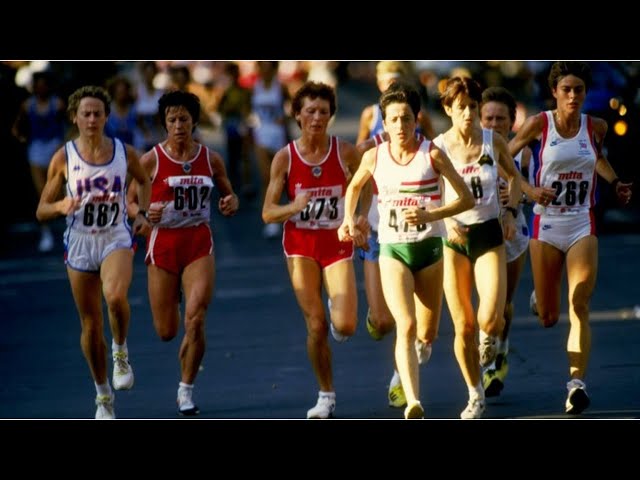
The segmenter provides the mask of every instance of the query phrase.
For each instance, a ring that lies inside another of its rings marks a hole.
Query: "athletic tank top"
[[[77,149],[74,141],[68,141],[65,145],[65,150],[67,161],[67,196],[81,199],[81,207],[66,217],[67,229],[85,233],[96,233],[117,228],[125,228],[129,230],[129,226],[126,220],[127,216],[125,200],[126,194],[127,156],[125,146],[120,140],[112,138],[113,146],[113,156],[108,163],[100,165],[93,164],[83,159]]]
[[[166,203],[161,220],[156,226],[163,228],[177,228],[188,227],[210,222],[210,211],[211,197],[214,186],[212,177],[213,173],[209,159],[209,149],[200,144],[198,151],[191,160],[185,162],[173,160],[160,143],[153,148],[157,159],[155,172],[152,177],[152,184],[151,203],[161,202]]]
[[[344,197],[347,185],[347,170],[339,155],[339,138],[331,136],[330,141],[330,148],[324,159],[317,164],[308,163],[298,151],[295,141],[289,143],[287,147],[289,151],[289,165],[286,191],[288,198],[292,201],[299,192],[310,192],[311,196],[306,208],[300,212],[290,217],[285,224],[285,228],[312,229],[337,229],[342,223],[344,216]]]
[[[596,175],[595,167],[597,156],[591,119],[587,114],[581,114],[580,121],[580,128],[577,134],[571,138],[563,138],[557,133],[552,111],[542,112],[544,122],[540,153],[540,166],[535,179],[536,186],[551,187],[555,189],[556,199],[547,206],[537,205],[534,211],[539,214],[552,215],[573,215],[586,212],[595,205],[595,197]]]
[[[498,185],[498,167],[493,145],[493,130],[483,128],[483,142],[480,156],[473,162],[465,164],[458,162],[451,155],[445,143],[443,133],[434,139],[434,143],[447,154],[456,170],[461,176],[470,190],[475,200],[475,206],[471,209],[450,217],[460,224],[467,225],[484,222],[498,217],[500,212]],[[447,204],[457,199],[458,194],[445,177],[444,202]]]
[[[398,164],[390,152],[390,142],[384,142],[376,148],[376,158],[373,176],[378,187],[378,210],[380,218],[378,226],[379,243],[412,243],[421,241],[428,237],[442,236],[444,231],[442,221],[431,222],[420,225],[410,225],[404,222],[402,212],[406,207],[417,206],[427,209],[438,208],[441,204],[441,188],[439,172],[433,167],[430,154],[431,142],[422,137],[419,148],[412,159],[405,165]]]

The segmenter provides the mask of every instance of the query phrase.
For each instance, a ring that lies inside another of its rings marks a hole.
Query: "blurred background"
[[[288,100],[306,79],[326,82],[337,88],[338,108],[331,132],[355,143],[362,109],[377,101],[380,93],[376,84],[376,61],[298,61],[261,62],[249,61],[184,61],[96,62],[0,61],[0,133],[6,182],[0,192],[4,212],[0,217],[0,257],[30,255],[62,248],[58,244],[63,224],[52,226],[55,236],[36,223],[35,211],[47,165],[34,166],[29,160],[31,143],[38,138],[56,147],[75,134],[66,114],[66,101],[71,92],[83,85],[100,85],[108,88],[113,100],[107,131],[144,151],[165,137],[157,115],[157,101],[164,91],[175,88],[189,90],[200,97],[203,109],[197,138],[223,155],[235,190],[243,197],[245,203],[257,207],[260,201],[260,181],[252,132],[260,126],[260,110],[251,97],[256,85],[262,81],[263,69],[257,64],[270,64],[276,80],[284,89],[283,108],[288,111]],[[546,80],[552,61],[488,61],[484,62],[415,61],[402,62],[419,89],[436,135],[451,125],[440,107],[439,93],[448,77],[458,75],[472,76],[484,87],[501,85],[510,90],[519,102],[515,130],[527,116],[555,106]],[[634,158],[640,150],[640,62],[590,62],[595,81],[587,96],[584,112],[606,119],[610,127],[605,143],[609,160],[624,181],[634,181],[639,177],[640,165]],[[618,208],[605,182],[599,181],[597,216],[600,233],[640,231],[640,204],[637,194],[627,208]],[[285,121],[290,139],[297,135],[296,122],[288,117]],[[256,223],[262,222],[257,214]]]

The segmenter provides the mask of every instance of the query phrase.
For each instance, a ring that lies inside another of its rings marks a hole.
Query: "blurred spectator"
[[[289,98],[287,89],[277,80],[278,62],[264,62],[258,62],[258,78],[255,83],[252,95],[252,122],[255,151],[261,179],[261,198],[263,199],[269,182],[271,161],[279,149],[285,146],[288,141],[285,110],[285,103]],[[280,235],[281,224],[269,223],[264,226],[263,235],[267,238],[273,238]]]
[[[53,155],[64,143],[65,129],[65,104],[52,90],[52,81],[51,74],[47,72],[34,72],[32,78],[32,95],[22,104],[13,126],[12,132],[19,141],[27,144],[27,156],[31,169],[31,174],[36,193],[39,198],[46,182],[48,166]],[[41,235],[38,247],[39,252],[48,252],[54,248],[54,239],[49,226],[43,224],[40,228]]]
[[[411,62],[392,61],[380,61],[376,66],[376,80],[379,91],[383,93],[390,85],[396,81],[403,81],[407,82],[418,89],[418,83],[416,74],[413,66]],[[359,130],[356,142],[358,144],[384,131],[382,121],[382,117],[378,103],[376,102],[364,109],[361,115]],[[418,115],[417,123],[419,131],[424,134],[426,138],[431,139],[436,135],[430,118],[425,108],[422,108]]]
[[[33,219],[37,201],[35,193],[29,194],[28,187],[31,183],[30,175],[24,147],[12,133],[12,128],[22,103],[29,94],[27,90],[17,86],[15,82],[16,66],[11,62],[0,62],[0,122],[0,145],[2,145],[2,154],[11,160],[3,162],[3,174],[13,182],[16,187],[0,189],[0,201],[4,205],[12,205],[11,209],[7,207],[0,218],[0,255],[8,243],[9,238],[4,233],[8,226],[20,219],[25,218]],[[19,191],[21,202],[14,202],[15,196]]]
[[[311,68],[310,64],[331,64],[337,62],[315,62],[293,61],[280,61],[278,68],[278,80],[287,88],[290,99],[291,99],[308,78]]]
[[[200,100],[202,107],[200,117],[198,121],[200,128],[204,125],[215,126],[214,115],[221,92],[218,92],[215,87],[215,78],[211,70],[208,65],[203,65],[197,62],[197,64],[185,65],[186,64],[173,65],[169,68],[169,72],[171,81],[169,89],[176,89],[189,92],[197,95]],[[196,75],[194,79],[190,66],[194,69],[193,71]]]
[[[164,138],[164,130],[162,126],[158,112],[158,101],[164,92],[163,89],[155,88],[154,81],[158,73],[158,69],[154,61],[139,63],[141,78],[137,86],[136,102],[134,107],[137,115],[137,126],[135,133],[134,146],[144,152],[149,150]]]
[[[107,90],[112,99],[111,110],[107,118],[105,129],[106,136],[115,137],[126,143],[133,145],[134,133],[137,127],[137,114],[134,107],[134,100],[131,83],[125,76],[119,75],[107,81]]]
[[[312,61],[308,63],[308,71],[307,80],[324,83],[331,86],[332,88],[337,89],[338,81],[335,71],[339,62],[331,61]]]
[[[239,85],[239,67],[236,63],[228,62],[225,68],[225,73],[228,77],[229,85],[223,94],[218,105],[218,112],[221,116],[226,138],[227,154],[229,177],[235,191],[240,191],[245,196],[251,196],[255,194],[249,159],[249,151],[251,140],[248,124],[248,120],[251,110],[251,91]]]

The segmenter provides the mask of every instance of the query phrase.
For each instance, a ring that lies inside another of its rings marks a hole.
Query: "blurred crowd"
[[[2,189],[4,205],[10,205],[0,221],[0,231],[4,232],[9,225],[34,221],[34,212],[46,172],[46,157],[74,133],[65,111],[68,95],[82,85],[92,84],[106,87],[114,100],[106,131],[145,151],[165,137],[157,113],[157,99],[168,89],[187,90],[198,95],[203,105],[200,128],[218,130],[224,133],[227,148],[223,152],[234,188],[248,199],[261,197],[265,160],[279,146],[266,144],[260,140],[259,129],[269,122],[284,124],[285,139],[290,137],[287,129],[296,124],[285,118],[289,110],[288,100],[306,80],[322,81],[338,88],[348,84],[353,88],[376,83],[376,61],[298,61],[261,62],[253,61],[186,61],[90,62],[0,61],[0,139],[12,188]],[[426,110],[436,117],[441,114],[439,94],[447,78],[457,75],[473,77],[485,87],[505,86],[519,101],[515,130],[526,115],[554,107],[547,83],[550,61],[487,61],[483,62],[413,61],[402,62],[421,92]],[[610,129],[607,145],[610,160],[621,176],[631,179],[638,176],[638,166],[627,157],[638,150],[640,123],[638,116],[640,105],[640,62],[591,62],[595,82],[587,97],[586,111],[608,120]],[[53,246],[45,228],[40,237],[39,250],[48,252]],[[285,120],[273,113],[273,105],[261,104],[258,100],[280,103]],[[339,111],[338,116],[348,114],[358,118],[361,113]],[[20,194],[20,203],[10,201]],[[280,232],[264,232],[267,237]]]

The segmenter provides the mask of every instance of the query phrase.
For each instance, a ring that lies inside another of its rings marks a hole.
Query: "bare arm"
[[[434,166],[450,183],[458,195],[457,199],[447,204],[429,211],[429,221],[434,221],[453,216],[474,207],[474,200],[471,192],[463,179],[455,169],[449,158],[443,151],[433,144],[431,145],[430,155]]]
[[[356,141],[358,145],[369,138],[371,132],[370,130],[370,126],[373,116],[373,106],[367,106],[363,111],[360,118],[359,129]]]
[[[609,183],[611,183],[617,178],[618,178],[613,168],[606,157],[603,152],[604,141],[608,128],[608,127],[605,121],[596,117],[591,117],[594,132],[594,136],[598,157],[596,163],[596,172]]]
[[[542,204],[547,204],[556,199],[556,189],[549,187],[539,187],[530,184],[522,171],[521,173],[520,184],[522,191],[530,201]],[[522,158],[522,168],[531,168],[531,160],[533,156],[533,153],[529,147],[524,148]]]
[[[36,215],[37,219],[41,222],[47,221],[61,215],[67,215],[80,207],[80,199],[65,196],[61,201],[57,199],[66,180],[66,154],[63,146],[53,156],[48,168],[47,179],[37,208]]]
[[[138,196],[138,182],[135,177],[132,176],[127,193],[127,210],[129,218],[133,219],[138,215],[138,211],[143,208],[139,205]],[[139,159],[139,163],[148,180],[150,181],[152,174],[156,167],[157,158],[153,149],[143,154]],[[149,207],[149,218],[151,222],[154,222],[150,204]],[[159,216],[155,221],[160,221]]]
[[[371,207],[373,192],[372,180],[370,179],[362,188],[359,199],[359,211],[364,215],[368,214]],[[369,149],[375,148],[376,144],[374,138],[369,138],[355,146],[361,158]]]
[[[507,144],[503,137],[494,134],[493,140],[494,146],[494,150],[497,154],[497,161],[499,166],[503,171],[506,179],[509,185],[509,199],[506,206],[510,208],[517,208],[522,195],[521,184],[522,175],[518,170],[511,155]]]
[[[368,210],[364,211],[361,204],[358,210],[359,214],[355,216],[355,228],[352,232],[351,239],[356,247],[360,247],[368,249],[368,244],[367,239],[370,229],[367,218]],[[361,156],[357,148],[348,142],[340,141],[339,147],[340,151],[340,157],[343,161],[349,170],[350,176],[347,184],[350,184],[355,174],[358,170],[361,162]],[[369,207],[371,203],[371,195],[369,195]],[[366,182],[364,188],[371,183]]]
[[[137,214],[142,210],[148,211],[151,194],[151,183],[149,175],[145,171],[140,162],[139,152],[130,145],[125,144],[127,158],[128,172],[133,180],[138,183],[136,189],[138,210],[135,213],[134,221],[132,227],[133,233],[137,235],[149,235],[151,228],[150,220],[145,216]],[[131,209],[128,206],[127,211]]]
[[[275,155],[271,165],[269,183],[266,192],[262,212],[262,218],[265,223],[281,223],[285,221],[295,214],[303,210],[309,202],[310,197],[310,193],[306,192],[297,194],[293,202],[288,203],[280,206],[279,202],[285,186],[289,164],[289,153],[287,147],[283,147]]]
[[[607,123],[602,119],[595,117],[591,117],[594,131],[595,140],[598,156],[595,167],[598,174],[609,183],[614,185],[615,194],[621,204],[625,205],[630,201],[632,193],[632,183],[624,183],[620,181],[615,171],[603,152],[604,138],[608,129]]]
[[[508,195],[506,203],[506,210],[503,216],[503,230],[505,239],[510,240],[514,238],[516,233],[516,224],[515,219],[518,212],[517,208],[522,197],[521,182],[523,178],[521,174],[518,170],[509,150],[506,140],[499,135],[494,135],[493,138],[494,151],[497,156],[497,162],[499,167],[503,171],[508,184]]]
[[[515,156],[526,146],[541,135],[545,120],[543,116],[545,114],[543,113],[527,118],[522,126],[508,144],[509,154],[513,157]]]
[[[217,152],[210,150],[210,163],[214,173],[213,178],[216,186],[220,192],[220,198],[218,204],[219,210],[223,216],[231,216],[235,214],[239,207],[239,201],[238,196],[234,193],[233,188],[227,174],[224,161],[221,156]]]
[[[369,180],[375,167],[375,149],[371,149],[366,152],[362,158],[360,165],[350,182],[345,195],[345,214],[342,225],[338,228],[338,236],[341,241],[353,240],[356,235],[356,227],[354,219],[355,212],[359,197],[364,186]]]
[[[361,156],[355,146],[348,142],[339,139],[339,149],[340,157],[345,165],[349,171],[351,179],[359,167],[360,163]]]
[[[137,183],[137,203],[140,209],[147,210],[148,211],[151,193],[151,186],[150,175],[146,172],[141,163],[139,153],[135,148],[130,145],[126,145],[127,160],[128,166],[128,172]]]
[[[444,206],[454,205],[454,213],[449,212],[449,216],[442,216],[443,220],[446,227],[448,242],[462,244],[466,240],[468,227],[459,224],[450,217],[473,207],[474,203],[473,197],[463,178],[459,175],[448,156],[433,143],[431,156],[434,165],[443,177],[447,178],[458,195],[458,199]],[[462,198],[466,199],[460,203]],[[471,204],[468,203],[470,198]],[[436,211],[441,209],[433,209]]]

